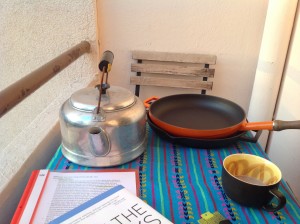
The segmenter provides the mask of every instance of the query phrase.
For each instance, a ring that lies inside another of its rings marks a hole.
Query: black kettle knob
[[[110,51],[108,50],[103,53],[102,58],[99,64],[99,68],[101,72],[109,72],[111,69],[112,64],[114,57],[113,53]]]

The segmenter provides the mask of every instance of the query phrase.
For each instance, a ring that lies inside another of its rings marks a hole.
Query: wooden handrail
[[[82,55],[90,51],[90,43],[86,41],[82,41],[82,42],[73,47],[47,63],[24,77],[19,80],[6,88],[0,92],[0,118],[15,106],[40,87],[73,62],[77,59]]]

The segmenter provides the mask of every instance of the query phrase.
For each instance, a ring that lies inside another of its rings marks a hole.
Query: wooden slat
[[[215,69],[204,68],[181,65],[151,64],[131,64],[131,72],[136,72],[149,73],[158,74],[181,75],[201,77],[214,77],[214,75]]]
[[[204,89],[211,90],[212,88],[213,83],[212,82],[196,80],[176,79],[163,78],[157,77],[148,77],[136,76],[132,76],[130,79],[130,84],[137,85],[156,86],[172,87],[181,88],[201,89]]]
[[[132,58],[138,60],[162,61],[169,62],[180,62],[191,63],[212,64],[216,64],[216,59],[218,58],[214,55],[206,54],[195,54],[179,53],[159,52],[136,51],[133,51],[132,54]]]

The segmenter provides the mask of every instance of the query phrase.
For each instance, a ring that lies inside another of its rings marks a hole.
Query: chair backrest
[[[132,58],[138,62],[131,64],[131,71],[136,72],[136,76],[132,76],[130,79],[130,84],[136,85],[135,95],[139,96],[140,90],[140,86],[156,86],[167,87],[184,88],[197,89],[201,90],[201,94],[206,94],[206,90],[212,90],[213,83],[210,78],[214,78],[215,69],[210,67],[210,65],[215,65],[217,57],[215,55],[201,54],[170,53],[165,52],[132,51]],[[162,73],[164,77],[157,76]]]

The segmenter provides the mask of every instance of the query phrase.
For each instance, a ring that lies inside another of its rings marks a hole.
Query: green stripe
[[[47,166],[46,169],[51,169],[52,166],[55,161],[56,163],[56,158],[57,158],[59,153],[61,149],[61,144],[53,157]]]
[[[202,200],[205,204],[205,208],[206,210],[204,211],[209,211],[209,210],[206,197],[203,189],[201,186],[201,183],[200,185],[199,181],[197,173],[198,174],[196,167],[194,158],[196,157],[194,156],[193,155],[193,151],[195,150],[190,150],[191,158],[192,162],[192,166],[195,178],[196,178],[196,185],[199,187],[202,197],[204,200]]]
[[[74,168],[74,164],[73,163],[69,166],[69,170],[75,169]]]
[[[256,222],[256,223],[260,223],[260,222],[253,209],[251,208],[249,208],[250,211],[253,216],[253,217],[250,218],[252,219],[254,216],[254,218]],[[251,221],[251,222],[252,222],[253,221]]]
[[[246,144],[249,145],[247,146],[251,148],[251,151],[252,155],[254,151],[255,155],[259,156],[263,155],[263,153],[259,154],[258,151],[257,147],[253,147],[257,145],[256,144],[250,143]]]
[[[223,158],[226,158],[228,155],[227,151],[228,153],[228,150],[223,150],[221,152],[223,151]]]
[[[287,204],[289,204],[289,205],[295,214],[298,219],[300,219],[300,216],[298,212],[295,208],[294,205],[289,201],[291,200],[287,200]]]
[[[164,199],[164,195],[162,191],[162,185],[161,181],[162,179],[161,177],[160,166],[161,168],[160,163],[161,165],[160,160],[160,156],[161,152],[160,151],[165,149],[161,149],[160,146],[160,140],[158,137],[157,142],[156,150],[155,154],[158,162],[157,161],[157,166],[158,174],[157,172],[158,180],[159,190],[160,198],[159,196],[160,200],[161,211],[164,216],[166,215],[165,212]]]

